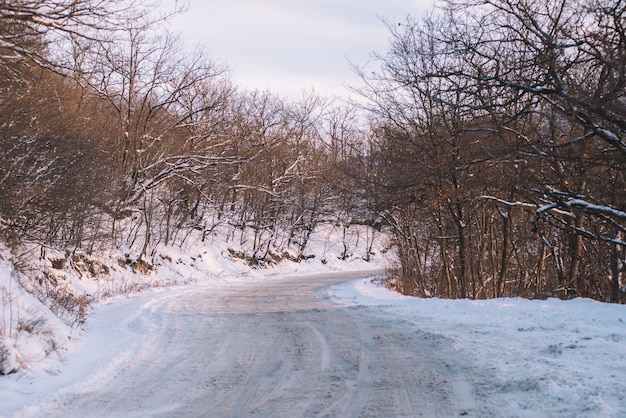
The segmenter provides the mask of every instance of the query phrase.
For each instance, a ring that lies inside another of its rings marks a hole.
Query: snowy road
[[[145,299],[138,310],[132,311],[133,304],[115,304],[100,312],[95,325],[102,341],[89,341],[82,351],[89,351],[89,345],[107,344],[115,346],[118,354],[102,363],[83,381],[58,390],[51,397],[21,411],[20,415],[77,417],[92,416],[143,417],[149,416],[284,417],[339,416],[343,417],[460,416],[472,409],[474,402],[470,385],[458,371],[454,353],[443,337],[428,333],[388,315],[380,306],[350,306],[333,303],[320,289],[342,281],[362,277],[364,273],[337,273],[211,288],[201,287],[157,294]],[[110,341],[106,340],[106,326],[110,326]]]

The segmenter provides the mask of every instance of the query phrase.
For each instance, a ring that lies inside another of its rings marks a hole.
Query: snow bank
[[[73,330],[62,321],[30,293],[26,292],[20,284],[20,273],[16,272],[11,263],[0,257],[0,296],[2,303],[2,310],[0,314],[0,374],[6,375],[23,371],[30,371],[37,368],[47,369],[50,365],[58,362],[63,356],[65,349],[64,343],[73,338]]]

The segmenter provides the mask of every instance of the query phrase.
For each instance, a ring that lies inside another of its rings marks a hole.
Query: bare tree
[[[119,22],[130,17],[139,18],[151,15],[151,10],[143,0],[4,0],[0,2],[0,65],[6,70],[11,71],[13,62],[26,58],[41,66],[58,71],[65,72],[73,68],[73,62],[57,59],[61,57],[56,54],[63,43],[67,44],[68,39],[85,39],[102,41],[106,36],[121,29]]]
[[[133,15],[124,22],[124,31],[113,33],[105,41],[81,39],[74,42],[74,57],[76,61],[75,79],[89,92],[107,102],[116,113],[117,145],[113,151],[125,176],[123,183],[118,185],[120,192],[117,198],[109,203],[109,211],[115,219],[123,219],[138,211],[147,215],[135,217],[137,221],[146,225],[131,230],[145,234],[140,257],[146,254],[149,241],[160,242],[160,233],[152,231],[146,221],[160,215],[161,208],[171,217],[173,204],[180,201],[178,197],[162,195],[167,192],[166,182],[183,179],[201,195],[207,180],[206,171],[228,160],[218,154],[223,137],[216,126],[223,122],[222,113],[233,89],[224,77],[225,67],[212,61],[202,48],[186,53],[178,37],[158,28],[150,18],[139,21]],[[172,222],[168,222],[164,231],[169,231]],[[132,243],[138,238],[134,235],[128,238]],[[171,233],[165,232],[167,242]],[[168,201],[166,209],[160,205]],[[150,192],[159,188],[159,193]]]

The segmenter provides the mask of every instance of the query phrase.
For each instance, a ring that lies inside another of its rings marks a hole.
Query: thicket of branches
[[[394,228],[401,259],[397,282],[402,291],[410,294],[476,298],[519,295],[534,297],[557,296],[582,296],[616,302],[625,301],[626,284],[623,279],[626,262],[626,41],[625,6],[624,1],[570,0],[510,1],[506,0],[445,0],[437,11],[423,20],[412,19],[390,26],[393,42],[387,54],[378,56],[382,72],[364,75],[367,84],[364,93],[372,99],[377,120],[369,174],[376,196],[382,196],[376,207]]]
[[[202,237],[225,225],[229,239],[246,243],[248,262],[259,265],[281,256],[280,248],[292,249],[290,257],[306,258],[309,236],[321,221],[345,227],[357,221],[391,228],[400,259],[395,282],[402,292],[425,296],[484,298],[515,295],[534,297],[577,295],[621,303],[625,300],[626,230],[626,36],[623,1],[584,0],[536,1],[446,0],[429,18],[390,24],[391,49],[379,58],[381,71],[364,74],[363,94],[371,100],[367,126],[355,107],[335,104],[312,94],[293,102],[265,92],[240,91],[229,81],[227,69],[199,49],[187,53],[176,36],[160,29],[168,15],[155,16],[147,3],[115,0],[0,0],[0,235],[12,249],[28,244],[89,253],[103,244],[128,249],[129,263],[146,262],[164,245],[184,243],[191,234]]]

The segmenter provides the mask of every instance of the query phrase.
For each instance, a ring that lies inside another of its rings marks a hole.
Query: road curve
[[[460,361],[443,337],[427,333],[408,323],[399,321],[375,307],[337,305],[323,296],[320,289],[342,281],[363,277],[364,273],[337,273],[292,278],[218,288],[196,288],[151,301],[142,320],[151,321],[152,329],[133,350],[132,354],[111,373],[103,375],[103,381],[86,389],[79,384],[63,390],[50,402],[38,408],[36,413],[47,416],[80,417],[248,417],[379,417],[452,416],[467,415],[473,401],[470,386],[456,370]]]

